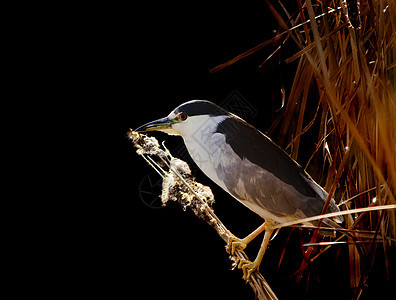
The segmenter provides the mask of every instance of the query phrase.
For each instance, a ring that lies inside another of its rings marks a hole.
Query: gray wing
[[[260,132],[240,119],[229,118],[221,123],[216,133],[212,136],[211,147],[212,163],[219,179],[223,181],[230,193],[241,202],[252,203],[280,218],[297,219],[317,215],[321,213],[325,201],[328,194],[310,178],[308,174],[281,149]],[[328,211],[339,211],[333,200]],[[233,122],[241,122],[236,124]]]

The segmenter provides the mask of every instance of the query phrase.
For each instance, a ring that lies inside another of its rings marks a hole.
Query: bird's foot
[[[244,259],[242,259],[239,261],[238,268],[243,270],[243,278],[245,281],[249,281],[251,274],[259,268],[260,263],[255,260],[256,261],[252,262],[250,260]]]
[[[228,253],[234,256],[236,248],[239,248],[240,250],[244,250],[246,247],[248,243],[244,240],[246,239],[240,239],[234,236],[233,236],[229,238],[226,248],[227,253]]]

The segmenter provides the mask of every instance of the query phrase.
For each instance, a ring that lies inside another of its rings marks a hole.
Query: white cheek
[[[187,120],[177,123],[173,124],[172,127],[173,129],[179,133],[179,135],[187,137],[188,136],[192,136],[197,129],[198,127],[199,129],[197,122],[191,117],[190,116]]]
[[[177,133],[173,135],[183,135],[183,134],[185,130],[185,126],[182,126],[185,124],[182,124],[183,122],[179,123],[176,123],[172,125],[172,129],[169,130],[171,130],[175,133]]]

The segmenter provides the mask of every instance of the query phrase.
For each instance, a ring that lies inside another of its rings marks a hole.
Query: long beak
[[[169,119],[170,118],[164,117],[166,118],[159,119],[146,124],[141,126],[134,130],[137,132],[157,131],[170,128],[174,121]]]

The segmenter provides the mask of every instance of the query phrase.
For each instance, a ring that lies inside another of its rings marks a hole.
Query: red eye
[[[180,115],[179,113],[179,118],[181,121],[185,121],[187,119],[187,115],[185,113],[181,113]]]

